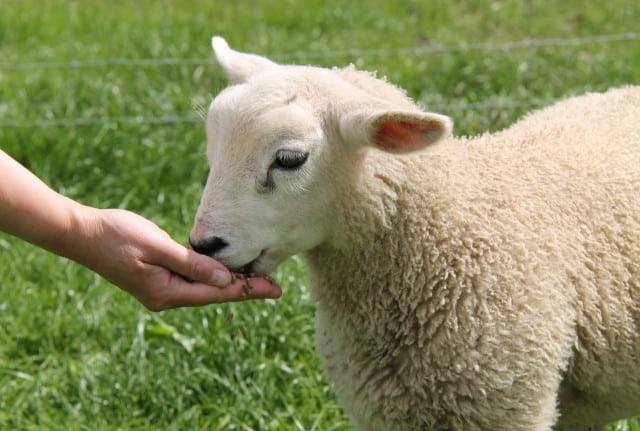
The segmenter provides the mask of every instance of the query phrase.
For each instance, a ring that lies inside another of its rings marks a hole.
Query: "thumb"
[[[171,245],[159,251],[158,263],[170,270],[188,279],[220,287],[225,287],[232,282],[232,277],[229,271],[224,265],[208,256],[200,254],[181,245],[170,239]]]

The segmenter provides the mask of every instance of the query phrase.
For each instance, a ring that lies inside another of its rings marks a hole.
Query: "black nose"
[[[201,254],[213,256],[218,252],[228,245],[228,242],[218,237],[212,237],[195,243],[190,239],[189,241],[193,250]]]

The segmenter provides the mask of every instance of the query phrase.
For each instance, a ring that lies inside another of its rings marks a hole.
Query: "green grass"
[[[3,0],[0,6],[0,146],[58,190],[89,205],[132,209],[155,221],[181,242],[186,241],[206,173],[203,125],[197,122],[134,122],[131,118],[195,117],[194,105],[205,106],[226,83],[211,59],[210,36],[223,34],[234,48],[264,53],[286,61],[332,66],[352,63],[375,71],[408,90],[413,98],[454,117],[458,135],[502,128],[542,101],[615,85],[640,82],[640,41],[634,40],[519,49],[461,50],[463,44],[511,42],[527,39],[574,38],[631,32],[640,18],[640,3],[628,0],[614,0],[587,7],[583,1],[385,1],[287,0],[276,6],[265,0],[227,2],[160,0],[121,1]],[[0,235],[0,430],[229,430],[351,430],[321,370],[313,346],[313,307],[302,265],[295,259],[282,266],[276,275],[285,290],[281,301],[254,302],[150,313],[133,299],[85,269],[8,236]],[[103,62],[112,58],[129,60],[173,58],[202,59],[199,64],[137,65]],[[393,53],[394,48],[448,48],[441,52]],[[638,420],[613,424],[615,430],[640,430]],[[386,55],[347,52],[351,49],[386,50]],[[81,62],[78,68],[59,67],[70,60]],[[43,120],[55,121],[53,126],[32,126]]]

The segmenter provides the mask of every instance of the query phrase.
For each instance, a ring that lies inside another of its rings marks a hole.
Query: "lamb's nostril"
[[[189,240],[192,248],[198,253],[206,255],[213,256],[225,247],[228,246],[228,242],[218,237],[213,237],[194,243],[191,239]]]

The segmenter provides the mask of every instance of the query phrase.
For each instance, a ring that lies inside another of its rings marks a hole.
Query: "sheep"
[[[423,111],[399,88],[362,70],[278,64],[262,56],[233,51],[221,37],[214,37],[212,47],[231,84],[212,101],[207,118],[207,155],[210,171],[190,236],[194,249],[218,259],[235,271],[265,275],[290,256],[301,252],[309,269],[316,312],[316,344],[324,369],[353,425],[359,430],[578,430],[640,413],[640,87],[631,86],[569,98],[528,115],[506,130],[468,138],[450,136],[452,124],[447,116]]]

